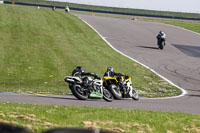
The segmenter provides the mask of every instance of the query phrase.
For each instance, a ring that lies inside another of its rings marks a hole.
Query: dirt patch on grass
[[[17,124],[17,122],[13,121],[11,121],[0,119],[0,123],[13,124]]]
[[[37,117],[33,114],[23,115],[19,115],[13,114],[15,115],[12,114],[10,115],[7,116],[11,118],[23,119],[21,120],[31,121],[35,121],[39,122],[42,120],[35,118]]]
[[[105,121],[83,121],[84,127],[86,128],[99,129],[101,128],[111,131],[118,133],[131,132],[131,128],[132,130],[133,128],[138,131],[136,132],[138,133],[143,133],[145,132],[152,133],[152,130],[148,124],[143,124],[135,122],[131,123],[133,122],[121,122]]]
[[[7,118],[7,120],[1,119],[0,118],[0,123],[4,123],[17,125],[21,123],[20,121],[23,121],[27,124],[23,124],[22,126],[27,128],[31,130],[37,130],[40,125],[44,126],[45,128],[54,127],[58,126],[58,125],[45,121],[42,120],[37,118],[35,114],[28,114],[26,115],[18,114],[14,112],[13,112],[9,114],[6,114],[0,113],[0,117],[3,118]]]
[[[98,124],[94,121],[83,121],[83,123],[86,128],[99,129],[100,127],[96,125]]]
[[[42,124],[46,127],[53,126],[58,126],[54,124],[49,122],[45,122]]]
[[[184,130],[188,132],[195,132],[200,133],[200,127],[196,127],[194,123],[191,123],[189,127],[183,127],[183,131]]]
[[[174,133],[171,131],[167,130],[166,133]]]
[[[5,114],[1,113],[0,112],[0,117],[5,117]]]

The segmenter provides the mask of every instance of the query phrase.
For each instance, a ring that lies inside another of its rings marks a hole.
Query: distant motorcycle
[[[71,76],[66,76],[64,80],[71,86],[70,88],[72,92],[72,93],[77,99],[81,100],[85,100],[89,98],[91,98],[102,99],[102,97],[105,101],[112,102],[113,100],[113,96],[103,85],[103,81],[100,77],[96,76],[93,78],[92,78],[88,76],[83,77]]]
[[[165,36],[164,32],[160,31],[156,38],[157,38],[157,44],[159,48],[159,49],[163,50],[164,47],[166,43],[166,34]]]

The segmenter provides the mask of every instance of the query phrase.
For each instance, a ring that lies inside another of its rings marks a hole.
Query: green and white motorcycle
[[[103,99],[109,102],[112,102],[113,100],[113,96],[103,85],[103,81],[100,77],[96,76],[94,77],[86,76],[82,77],[72,76],[66,76],[64,80],[69,84],[72,93],[77,99],[82,100],[87,100],[88,98],[95,99]]]

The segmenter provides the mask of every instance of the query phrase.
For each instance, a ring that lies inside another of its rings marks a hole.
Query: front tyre
[[[120,88],[118,87],[114,84],[110,84],[108,88],[112,94],[114,98],[118,100],[122,99],[122,95],[120,91]]]
[[[84,91],[83,87],[79,85],[75,84],[74,84],[71,89],[72,93],[76,98],[80,100],[84,100],[88,99],[88,94],[89,96],[88,92]]]
[[[113,100],[113,96],[110,92],[110,91],[104,88],[103,89],[103,99],[108,102],[112,102]]]
[[[132,93],[132,99],[135,100],[139,100],[139,95],[133,88]]]

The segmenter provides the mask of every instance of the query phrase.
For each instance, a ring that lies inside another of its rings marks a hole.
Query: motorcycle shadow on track
[[[47,98],[58,99],[63,99],[74,100],[78,100],[76,98],[70,95],[67,95],[70,97],[62,96],[46,96],[38,95],[34,95],[37,97]]]
[[[189,91],[200,92],[200,90],[199,90],[187,89]]]
[[[190,94],[186,95],[192,97],[199,97],[200,99],[200,95]]]
[[[135,46],[137,47],[149,49],[158,49],[156,50],[160,49],[157,47],[145,46]]]
[[[83,100],[79,100],[71,94],[72,95],[68,94],[70,95],[67,95],[63,96],[65,95],[61,96],[46,96],[38,95],[34,95],[35,97],[48,98],[55,99],[59,99],[63,100],[61,99],[66,100],[71,100],[84,102],[93,101],[98,102],[96,101],[100,102],[104,102],[104,100],[98,99],[91,99]]]

